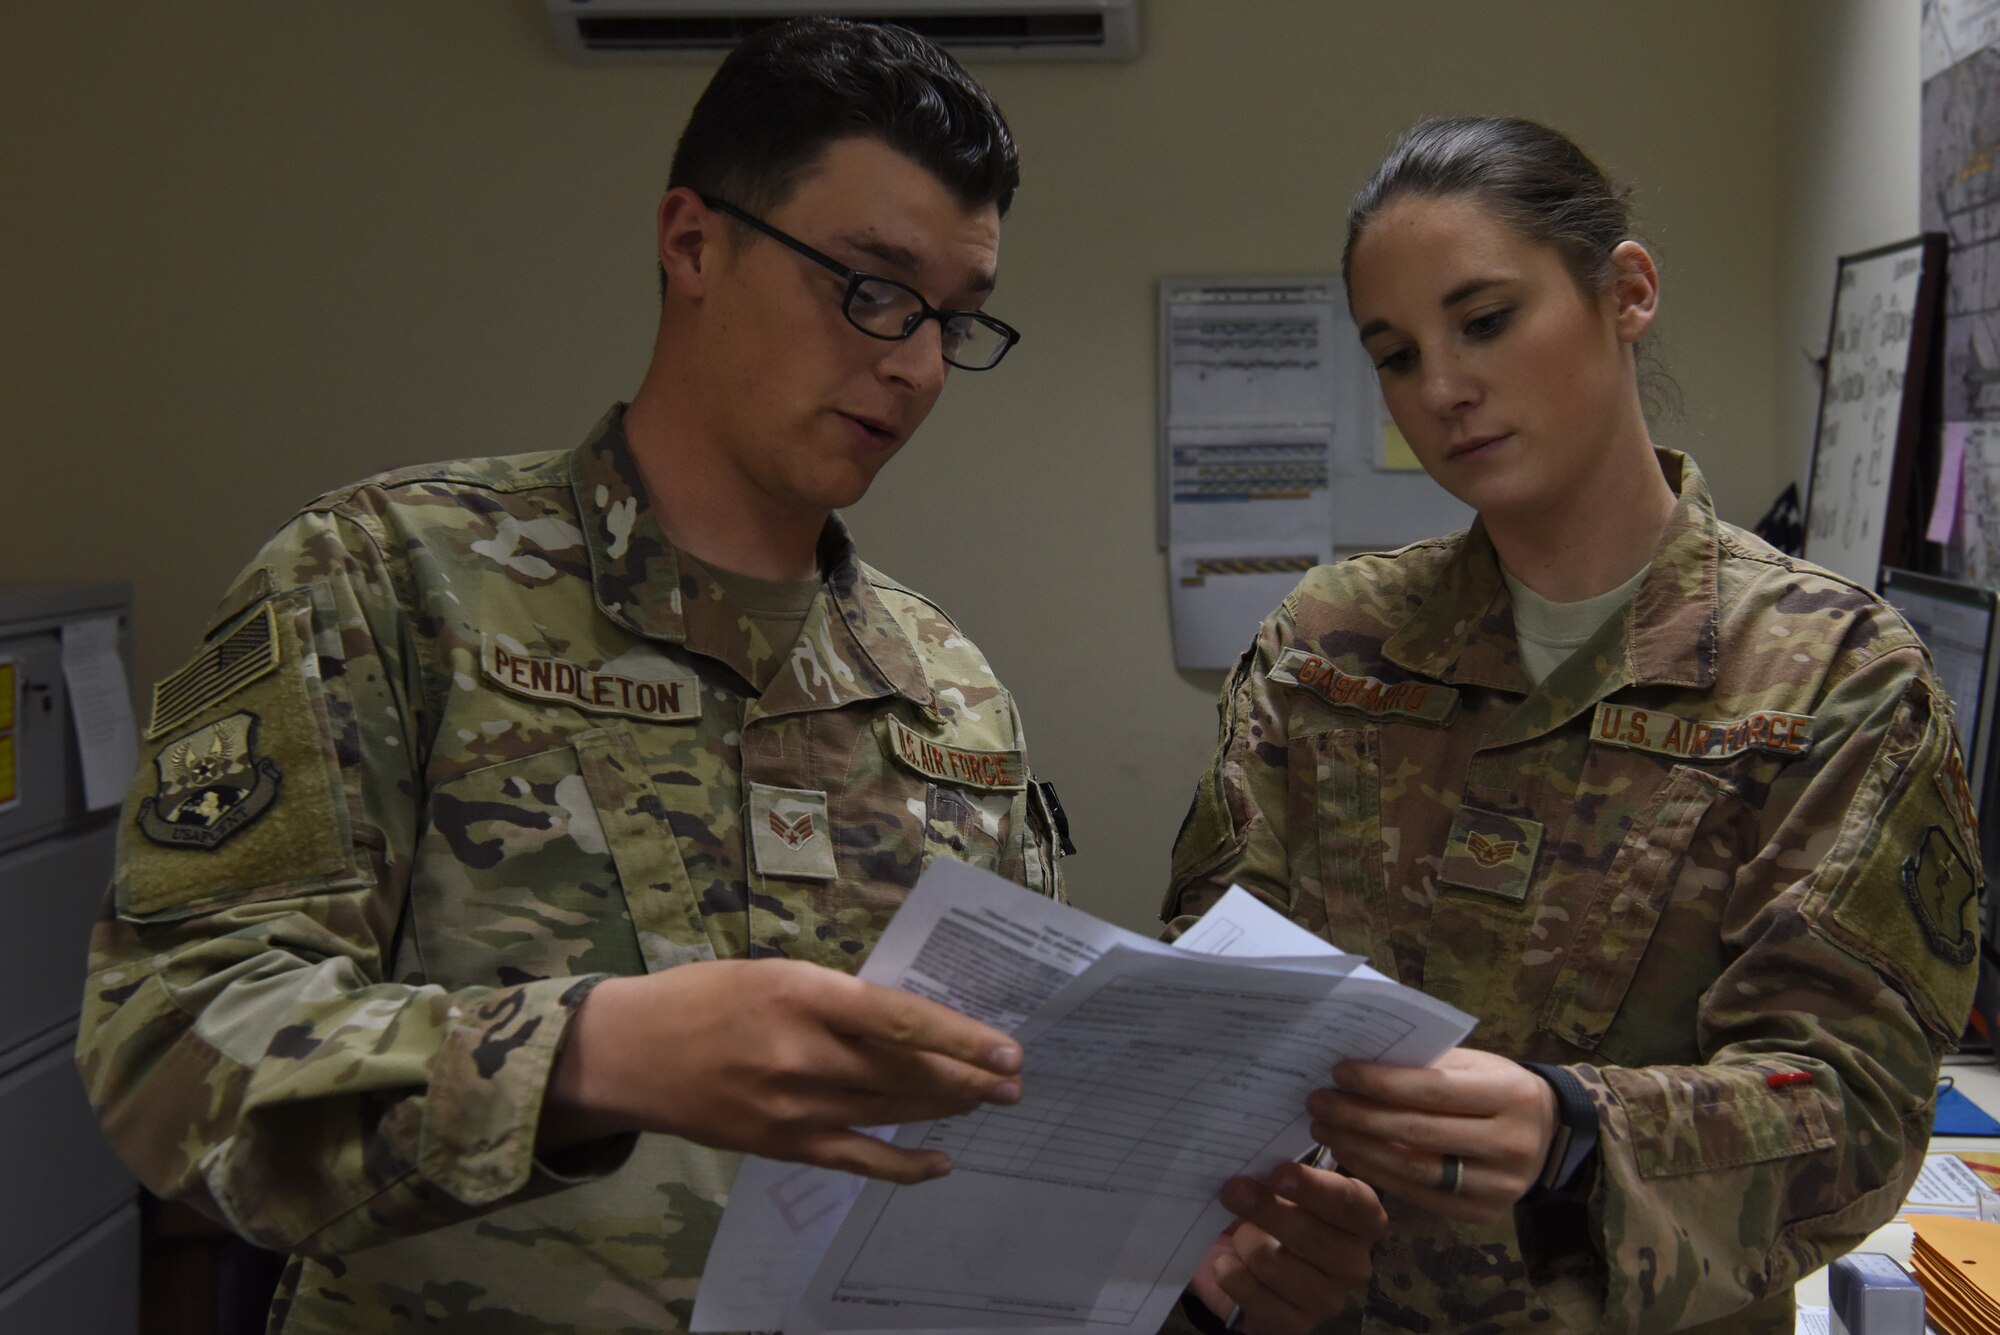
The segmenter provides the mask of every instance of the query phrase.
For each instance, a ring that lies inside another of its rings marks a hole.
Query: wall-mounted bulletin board
[[[1390,548],[1464,527],[1472,513],[1429,479],[1385,414],[1373,366],[1359,344],[1339,278],[1330,275],[1268,278],[1170,278],[1159,283],[1159,542],[1167,552],[1176,664],[1187,669],[1228,668],[1249,643],[1257,626],[1312,567],[1344,551]]]
[[[1922,534],[1911,522],[1928,369],[1933,355],[1946,248],[1942,235],[1929,234],[1840,259],[1829,332],[1826,371],[1814,444],[1804,557],[1873,590],[1884,561],[1907,565],[1908,546]]]

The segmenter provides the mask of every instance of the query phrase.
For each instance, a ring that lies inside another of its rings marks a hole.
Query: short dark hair
[[[1359,192],[1350,209],[1341,267],[1346,279],[1356,243],[1370,221],[1385,205],[1402,196],[1469,197],[1478,201],[1521,238],[1557,249],[1578,284],[1592,291],[1612,278],[1612,253],[1624,240],[1635,239],[1628,190],[1612,181],[1572,140],[1545,125],[1515,117],[1462,117],[1421,121],[1403,136]]]
[[[745,39],[726,58],[696,103],[676,148],[667,188],[686,186],[760,214],[780,206],[830,142],[850,136],[871,137],[919,162],[967,208],[993,204],[1004,217],[1019,182],[1019,160],[1008,126],[992,96],[950,56],[928,41],[901,26],[804,17],[763,27]]]

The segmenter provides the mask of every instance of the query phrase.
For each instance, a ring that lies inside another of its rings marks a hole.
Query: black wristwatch
[[[1557,1129],[1540,1176],[1524,1198],[1525,1204],[1550,1203],[1579,1203],[1588,1198],[1599,1141],[1599,1121],[1596,1106],[1576,1075],[1564,1066],[1525,1062],[1521,1064],[1548,1082],[1557,1098]]]

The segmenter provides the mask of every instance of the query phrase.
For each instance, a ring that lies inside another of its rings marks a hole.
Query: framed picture
[[[1839,259],[1806,512],[1804,557],[1871,589],[1885,561],[1907,565],[1925,393],[1934,347],[1946,250],[1944,235],[1931,234]]]

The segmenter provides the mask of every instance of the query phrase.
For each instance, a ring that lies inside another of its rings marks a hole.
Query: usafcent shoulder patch
[[[1939,825],[1928,826],[1916,848],[1902,861],[1899,881],[1932,953],[1957,965],[1971,962],[1977,950],[1977,937],[1970,908],[1980,889],[1966,859],[1951,836]]]
[[[255,755],[255,735],[259,721],[257,715],[241,711],[167,742],[153,758],[157,785],[155,794],[140,801],[136,820],[140,830],[150,841],[167,847],[211,852],[265,814],[277,800],[283,777],[276,761]]]

